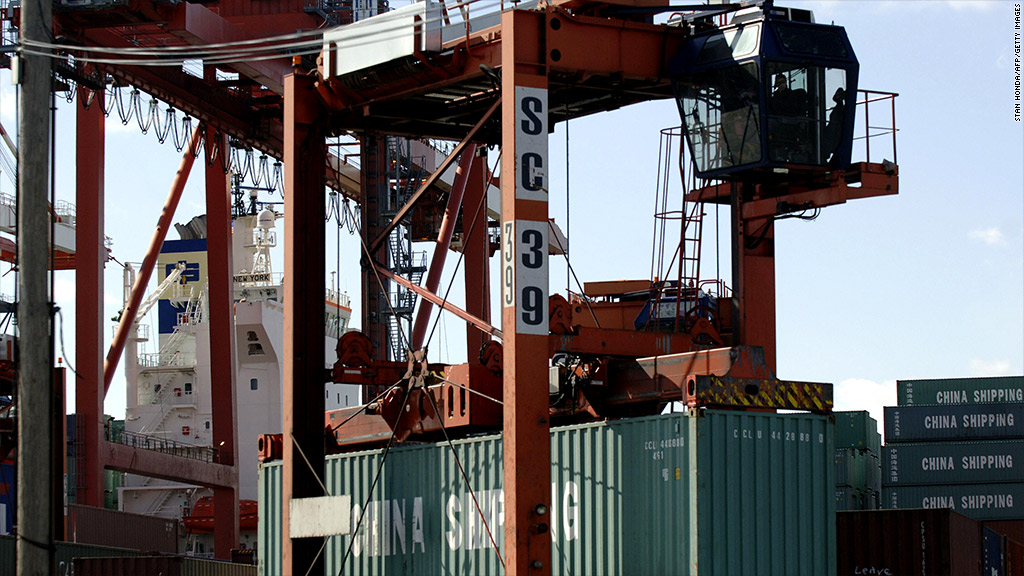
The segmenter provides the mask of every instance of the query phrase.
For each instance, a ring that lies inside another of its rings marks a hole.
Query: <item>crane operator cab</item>
[[[750,180],[772,174],[817,174],[850,166],[859,65],[843,27],[815,23],[810,11],[774,7],[767,2],[736,12],[728,26],[712,26],[710,16],[693,16],[694,35],[672,62],[670,72],[686,138],[699,177],[728,180]]]

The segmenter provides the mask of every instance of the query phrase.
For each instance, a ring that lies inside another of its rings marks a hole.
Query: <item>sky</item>
[[[1024,374],[1024,123],[1014,120],[1014,2],[920,0],[895,2],[842,0],[777,4],[814,10],[817,21],[845,26],[860,62],[860,88],[898,93],[896,113],[900,194],[826,208],[815,221],[784,220],[775,224],[778,374],[783,379],[833,383],[837,410],[869,410],[881,422],[883,405],[896,405],[895,380]],[[551,173],[550,214],[569,235],[571,267],[580,281],[650,278],[660,130],[679,124],[672,101],[658,101],[575,120],[557,124],[549,139]],[[106,228],[119,262],[141,262],[181,156],[170,143],[159,144],[152,132],[144,135],[134,121],[124,126],[113,112],[106,122]],[[329,226],[326,254],[329,271],[339,269],[338,282],[356,301],[353,319],[358,326],[358,240]],[[60,101],[57,115],[56,198],[74,201],[74,106]],[[715,255],[715,210],[706,211],[703,277],[711,277],[718,268],[728,282],[728,225],[724,210],[718,219],[722,257]],[[56,272],[54,290],[63,314],[64,347],[57,352],[74,366],[74,272]],[[445,315],[430,346],[431,358],[451,362],[464,361],[462,322]],[[206,211],[198,162],[174,219],[181,224]],[[122,305],[122,270],[116,262],[106,264],[104,317],[113,317]],[[7,70],[0,73],[0,123],[16,133],[15,96]],[[121,418],[125,406],[123,378],[119,373],[106,399],[107,412]],[[563,258],[550,258],[550,291],[565,293],[567,273]],[[461,270],[452,272],[452,256],[441,286],[456,278],[451,300],[461,302]],[[13,295],[15,274],[0,266],[0,294]],[[11,182],[0,176],[0,192],[13,193]],[[104,333],[109,347],[113,323]],[[283,258],[276,259],[276,271],[283,271]]]

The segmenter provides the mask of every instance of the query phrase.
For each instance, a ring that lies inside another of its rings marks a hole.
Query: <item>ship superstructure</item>
[[[157,308],[157,338],[151,338],[149,324],[138,321],[126,348],[127,402],[123,443],[172,449],[176,454],[204,460],[217,458],[212,431],[211,365],[226,359],[212,357],[209,332],[205,216],[177,226],[180,239],[164,242],[156,268],[160,284],[140,308],[141,313]],[[276,245],[275,221],[281,216],[268,207],[257,211],[254,207],[233,219],[234,313],[239,482],[239,500],[257,499],[257,435],[282,432],[283,277],[273,270],[271,251]],[[187,520],[212,492],[201,487],[129,474],[119,491],[119,508],[125,511],[174,518],[184,517],[190,532],[210,535],[212,521],[191,522]],[[329,289],[324,297],[325,351],[333,353],[338,337],[347,331],[351,310],[347,294]],[[359,386],[331,383],[324,387],[325,410],[360,404]],[[209,552],[212,536],[189,538],[186,550],[198,554]],[[131,286],[135,277],[130,267],[125,272],[125,286]]]

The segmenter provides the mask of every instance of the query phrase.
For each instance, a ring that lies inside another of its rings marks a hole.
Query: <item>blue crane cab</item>
[[[772,175],[817,174],[850,166],[859,65],[843,27],[815,23],[809,11],[780,8],[767,3],[736,12],[728,26],[711,26],[709,17],[692,23],[696,32],[671,64],[670,73],[687,143],[699,177],[732,180],[770,179]]]

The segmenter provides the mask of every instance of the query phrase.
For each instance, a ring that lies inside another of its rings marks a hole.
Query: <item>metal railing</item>
[[[172,354],[162,353],[144,353],[138,355],[138,363],[140,367],[152,368],[153,367],[190,367],[194,366],[196,362],[195,354],[185,354],[179,351]]]
[[[330,289],[326,289],[326,299],[328,302],[332,302],[346,308],[350,308],[350,298],[346,292]]]
[[[865,148],[865,160],[870,163],[872,159],[871,146],[871,140],[891,135],[891,149],[887,145],[881,153],[891,152],[893,164],[897,164],[897,149],[896,136],[898,131],[895,120],[895,99],[898,95],[897,93],[869,90],[858,90],[857,112],[863,111],[863,134],[855,135],[854,139],[855,143],[862,141]],[[871,111],[873,103],[876,109],[875,118],[877,124],[872,124]],[[862,128],[858,124],[857,128],[858,132]],[[876,153],[879,148],[876,144]]]
[[[154,451],[175,456],[211,463],[219,462],[219,454],[216,448],[208,446],[198,446],[154,436],[125,431],[116,431],[110,430],[107,434],[107,441],[136,448]]]

